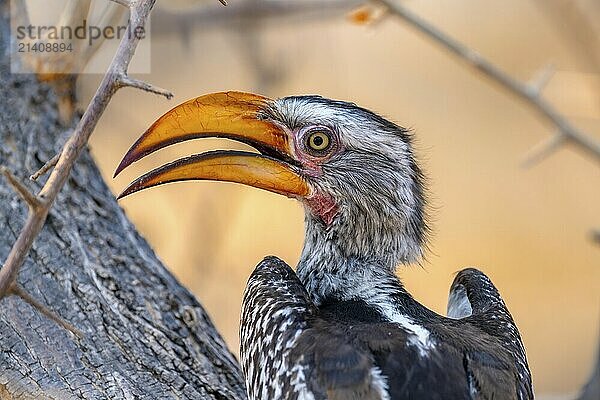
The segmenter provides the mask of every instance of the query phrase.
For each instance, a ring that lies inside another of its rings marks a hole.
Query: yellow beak
[[[268,98],[252,94],[237,92],[221,92],[198,97],[177,106],[158,119],[136,142],[126,154],[116,170],[115,176],[128,166],[146,156],[164,147],[187,140],[206,137],[222,137],[236,140],[249,144],[264,154],[235,151],[217,151],[194,155],[178,160],[155,169],[132,182],[119,196],[120,198],[144,189],[166,183],[189,180],[211,180],[241,183],[291,197],[307,197],[311,192],[306,180],[299,175],[299,169],[285,161],[293,159],[289,135],[283,127],[271,121],[263,119],[261,113],[273,101]]]

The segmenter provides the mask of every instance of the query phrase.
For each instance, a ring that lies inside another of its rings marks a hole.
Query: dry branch
[[[0,171],[5,177],[8,182],[12,187],[17,194],[21,197],[34,212],[42,207],[43,207],[43,201],[34,194],[16,177],[8,169],[4,167],[0,167]]]
[[[129,78],[127,74],[127,69],[140,39],[137,35],[127,35],[121,41],[114,57],[96,92],[72,135],[65,144],[53,170],[49,178],[41,190],[37,195],[32,193],[4,168],[3,173],[18,193],[30,206],[27,219],[8,255],[6,260],[0,271],[0,299],[9,294],[15,294],[12,288],[21,267],[33,243],[43,226],[49,211],[59,192],[64,185],[76,160],[85,147],[92,132],[114,94],[121,86],[133,86],[169,97],[173,96],[168,92]],[[134,2],[118,2],[121,4],[130,6],[130,15],[129,24],[133,27],[139,27],[144,26],[156,0],[138,0]]]
[[[541,159],[540,155],[547,155],[550,151],[554,151],[559,148],[558,144],[571,143],[583,152],[593,157],[596,161],[600,161],[600,143],[576,127],[541,96],[540,92],[546,82],[550,74],[546,72],[539,73],[540,78],[529,84],[520,82],[486,59],[480,54],[451,37],[433,25],[416,15],[396,1],[388,0],[374,0],[386,7],[390,14],[400,19],[446,49],[468,65],[481,73],[523,101],[542,118],[555,128],[562,139],[559,141],[555,135],[541,145],[542,152],[537,151],[526,160],[525,165],[531,165],[535,161]]]
[[[229,22],[252,21],[259,23],[267,19],[303,17],[298,21],[305,22],[305,17],[310,16],[311,20],[327,18],[333,15],[338,15],[342,12],[347,11],[363,4],[366,0],[255,0],[238,0],[229,4],[227,8],[216,6],[205,6],[191,7],[183,11],[168,10],[162,7],[154,11],[153,34],[157,36],[172,34],[188,33],[195,27],[207,28],[213,26],[221,26]]]
[[[169,91],[155,86],[146,82],[135,79],[130,77],[126,75],[121,75],[116,83],[120,87],[130,87],[139,89],[144,91],[162,96],[168,99],[172,99],[174,95]]]

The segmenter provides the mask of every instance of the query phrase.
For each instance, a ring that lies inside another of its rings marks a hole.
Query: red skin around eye
[[[319,157],[309,154],[305,149],[305,139],[304,135],[316,127],[305,127],[296,129],[288,134],[292,137],[294,158],[301,163],[303,172],[310,177],[317,178],[323,175],[322,164],[336,154],[343,150],[334,131],[330,140],[334,140],[332,151],[323,157]],[[333,197],[321,191],[317,191],[311,196],[304,199],[313,214],[321,219],[326,226],[330,225],[338,213],[339,209]]]
[[[341,150],[341,146],[339,145],[339,141],[335,133],[333,131],[331,139],[333,141],[332,146],[333,146],[332,151],[323,157],[320,157],[309,154],[304,148],[305,139],[304,135],[315,127],[302,128],[296,129],[292,132],[294,152],[295,158],[301,163],[306,174],[312,177],[317,177],[321,176],[323,172],[321,166],[326,161]]]

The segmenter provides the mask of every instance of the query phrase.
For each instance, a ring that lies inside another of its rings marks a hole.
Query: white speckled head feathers
[[[305,243],[298,269],[299,277],[309,286],[311,277],[318,275],[319,282],[327,284],[325,274],[332,279],[328,283],[334,283],[337,272],[346,275],[366,265],[380,270],[385,275],[393,274],[398,264],[418,261],[422,257],[427,231],[423,177],[416,162],[409,133],[403,128],[370,111],[351,103],[327,99],[317,96],[296,96],[277,99],[265,112],[265,117],[276,120],[292,130],[308,125],[324,125],[337,133],[343,149],[322,164],[322,174],[316,178],[306,177],[311,185],[320,193],[333,199],[338,209],[337,214],[330,224],[325,224],[306,202]],[[314,271],[328,267],[329,271]],[[328,260],[320,259],[325,254]]]

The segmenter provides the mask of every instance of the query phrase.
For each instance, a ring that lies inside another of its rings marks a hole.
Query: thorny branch
[[[11,185],[29,206],[28,217],[9,253],[3,266],[0,270],[0,299],[11,294],[21,297],[44,314],[73,332],[78,332],[50,311],[26,294],[16,285],[16,277],[34,241],[44,224],[50,209],[60,191],[66,182],[75,162],[87,143],[89,138],[111,99],[118,89],[125,86],[134,87],[162,95],[168,98],[172,97],[172,93],[128,77],[127,70],[140,39],[137,35],[126,35],[121,41],[114,57],[96,92],[71,136],[65,144],[47,181],[38,194],[34,194],[5,168],[1,171]],[[129,25],[135,27],[144,26],[156,0],[120,0],[116,2],[129,8],[130,12]],[[42,170],[52,168],[52,159]]]
[[[390,15],[397,17],[442,46],[463,61],[522,100],[541,117],[554,127],[556,133],[544,142],[534,148],[525,159],[524,164],[528,166],[539,161],[566,143],[570,143],[600,162],[600,143],[576,127],[541,96],[541,91],[551,76],[550,69],[544,69],[532,83],[524,83],[520,82],[473,50],[456,40],[413,13],[396,1],[388,0],[374,0],[388,9]]]
[[[341,15],[364,3],[365,0],[240,0],[233,2],[225,9],[217,4],[207,5],[198,2],[197,6],[186,7],[185,10],[177,10],[161,7],[154,12],[153,34],[156,36],[179,35],[184,46],[190,48],[191,36],[195,28],[206,29],[212,27],[222,28],[226,23],[236,27],[226,32],[233,35],[234,42],[238,46],[237,53],[241,60],[249,65],[248,70],[254,74],[255,84],[255,89],[260,92],[266,91],[284,78],[285,74],[280,64],[274,65],[266,60],[264,52],[265,48],[259,38],[259,33],[269,20],[304,23],[308,20],[312,22]]]
[[[153,34],[157,35],[178,34],[188,34],[192,28],[201,26],[203,28],[214,26],[221,26],[231,21],[248,21],[261,22],[270,19],[292,18],[297,17],[301,21],[305,21],[305,17],[310,16],[311,20],[329,17],[351,9],[365,3],[365,0],[261,0],[247,1],[238,0],[232,3],[225,9],[216,5],[200,5],[196,7],[190,7],[182,11],[170,10],[163,7],[157,9],[154,14],[155,20],[153,24]]]

